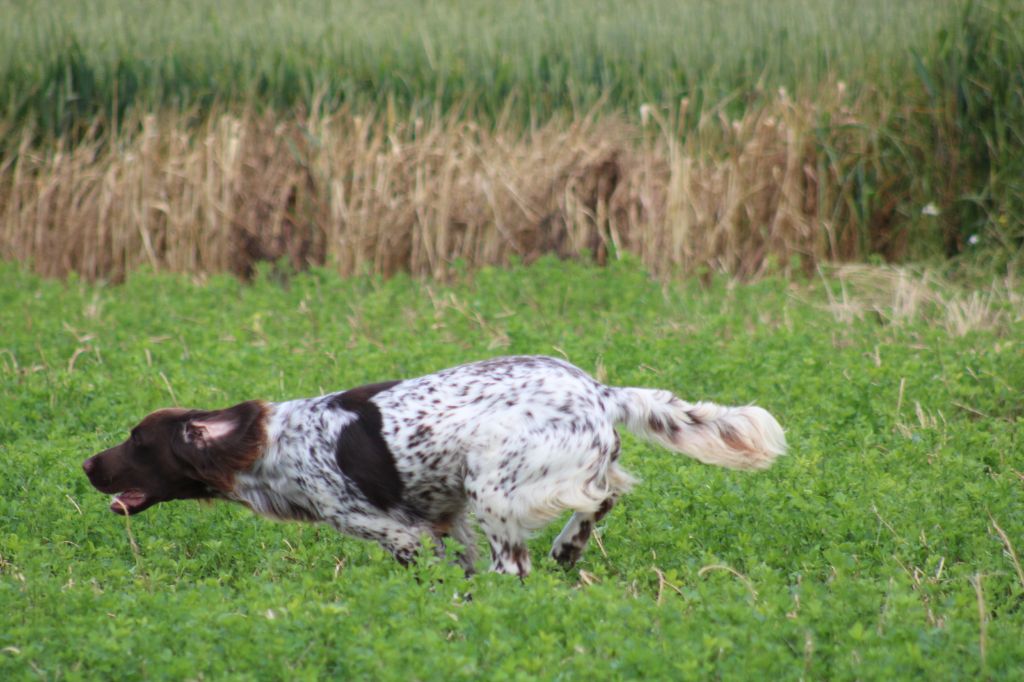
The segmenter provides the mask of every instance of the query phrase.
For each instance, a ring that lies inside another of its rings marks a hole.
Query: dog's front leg
[[[427,528],[407,524],[382,514],[378,515],[361,513],[349,513],[330,517],[329,523],[342,533],[364,539],[373,540],[377,542],[403,565],[408,565],[414,561],[422,545],[421,538],[424,532],[428,532]]]

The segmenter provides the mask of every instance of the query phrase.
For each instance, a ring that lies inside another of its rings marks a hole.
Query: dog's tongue
[[[117,495],[113,500],[110,506],[111,511],[121,514],[128,515],[142,506],[146,501],[146,497],[145,493],[139,490],[128,490]]]

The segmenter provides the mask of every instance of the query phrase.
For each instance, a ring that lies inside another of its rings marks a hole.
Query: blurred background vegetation
[[[18,181],[54,170],[22,163],[24,157],[90,144],[94,150],[129,147],[153,114],[186,133],[226,115],[296,124],[301,142],[310,120],[372,118],[377,135],[404,143],[459,123],[522,141],[540,129],[611,119],[628,126],[614,141],[629,155],[652,140],[669,164],[681,157],[716,164],[743,151],[729,130],[797,111],[785,134],[799,135],[799,165],[807,167],[800,219],[785,218],[817,233],[830,247],[773,248],[774,237],[755,238],[747,255],[710,250],[701,266],[743,274],[764,272],[766,252],[785,263],[796,252],[807,261],[880,258],[895,261],[980,252],[996,266],[1019,263],[1024,224],[1024,6],[1011,0],[968,1],[800,0],[652,1],[627,8],[606,0],[590,3],[531,0],[518,3],[425,0],[419,3],[304,0],[285,4],[269,0],[177,3],[57,0],[47,3],[9,2],[0,6],[0,204],[10,204]],[[604,198],[577,197],[590,213],[585,220],[563,208],[554,222],[539,215],[529,229],[540,236],[589,221],[600,243],[583,240],[590,251],[616,248],[616,221],[598,206],[613,203],[614,186]],[[305,225],[328,244],[314,260],[334,260],[345,224],[291,202],[289,221]],[[731,241],[769,232],[778,237],[778,222],[744,206],[749,224],[729,230]],[[501,228],[502,217],[492,214],[467,218],[441,217],[421,229],[450,231],[454,222]],[[48,251],[28,251],[9,231],[0,238],[0,254],[38,260],[52,258]],[[73,215],[57,228],[24,213],[21,193],[18,232],[73,229]],[[650,211],[636,234],[683,220],[669,208]],[[551,239],[535,236],[510,252],[529,257]],[[397,254],[395,269],[422,270],[411,256]],[[309,150],[292,143],[301,165],[316,165]],[[312,204],[323,199],[329,183],[314,183]],[[679,257],[672,264],[692,271],[700,259]],[[714,217],[695,228],[704,233],[720,228]],[[288,249],[262,248],[263,255],[280,256]],[[735,214],[735,206],[723,206],[712,213]],[[619,181],[630,172],[627,165],[615,169]]]

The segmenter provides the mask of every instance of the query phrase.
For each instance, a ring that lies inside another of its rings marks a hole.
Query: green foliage
[[[266,269],[250,287],[224,276],[197,285],[181,277],[139,273],[117,288],[40,279],[12,266],[0,267],[0,670],[2,679],[66,678],[679,679],[894,679],[1009,678],[1024,668],[1024,588],[1000,528],[1019,556],[1024,550],[1024,498],[1020,392],[1024,382],[1023,324],[1018,316],[999,332],[975,331],[958,338],[923,319],[898,325],[876,315],[841,325],[825,308],[827,283],[790,284],[774,278],[744,287],[713,278],[708,285],[654,282],[630,258],[602,268],[545,259],[533,265],[480,271],[446,287],[402,277],[342,280],[321,269],[283,278]],[[111,514],[78,468],[82,459],[116,441],[148,410],[174,403],[211,408],[254,397],[281,399],[418,374],[496,353],[562,353],[612,384],[670,387],[686,398],[764,405],[787,427],[792,452],[767,473],[745,474],[706,467],[626,437],[624,464],[644,480],[599,526],[604,551],[592,543],[578,569],[565,574],[542,555],[559,529],[553,525],[532,541],[536,572],[524,582],[484,573],[466,581],[449,563],[429,560],[403,570],[376,547],[318,526],[268,523],[231,504],[171,503],[126,520]]]
[[[944,216],[947,253],[957,253],[968,243],[983,239],[991,244],[1020,248],[1024,239],[1024,167],[1024,4],[1007,0],[992,2],[970,2],[965,4],[958,20],[942,30],[927,64],[918,62],[919,75],[928,95],[929,111],[922,122],[933,134],[934,145],[930,150],[946,173],[937,176],[936,189],[950,211]]]
[[[621,4],[606,0],[584,3],[549,0],[462,2],[435,0],[421,3],[302,0],[284,5],[266,0],[143,2],[57,0],[46,3],[4,3],[0,8],[0,98],[7,120],[39,122],[46,130],[59,131],[122,119],[135,101],[144,109],[205,107],[212,103],[255,102],[269,108],[352,105],[427,114],[466,108],[494,120],[508,110],[522,120],[560,113],[580,114],[604,100],[613,107],[634,112],[642,104],[677,106],[681,97],[692,98],[696,116],[703,100],[715,108],[727,97],[742,109],[744,96],[758,87],[808,90],[834,76],[859,89],[875,82],[895,96],[914,78],[908,46],[926,50],[938,31],[958,18],[952,4],[918,0],[894,4],[878,0],[854,4],[837,0],[777,0],[769,5],[750,1],[721,3],[659,0],[632,7],[625,18]]]

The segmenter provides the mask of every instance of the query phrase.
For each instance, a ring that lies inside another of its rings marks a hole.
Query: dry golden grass
[[[850,136],[856,120],[839,87],[830,99],[795,103],[781,92],[736,121],[712,111],[689,136],[680,136],[652,109],[644,108],[640,127],[609,118],[555,122],[525,133],[499,125],[487,130],[457,117],[429,125],[342,114],[285,121],[254,114],[212,116],[197,126],[180,114],[149,115],[116,137],[97,135],[89,142],[35,150],[26,135],[18,153],[0,162],[0,258],[28,261],[41,273],[58,277],[74,271],[87,278],[119,279],[143,263],[157,270],[250,273],[255,261],[288,259],[295,267],[328,263],[344,274],[409,272],[443,278],[458,259],[474,267],[554,253],[567,258],[588,252],[601,263],[624,250],[637,254],[654,273],[709,269],[751,278],[769,269],[812,268],[823,261],[861,257],[865,249],[850,207],[847,169],[836,167],[870,153],[870,135]],[[838,132],[829,142],[843,148],[842,161],[828,162],[812,132],[825,109]]]
[[[1019,282],[1011,275],[995,279],[986,287],[970,289],[962,288],[926,269],[902,267],[848,264],[829,269],[829,279],[839,283],[839,293],[829,295],[828,308],[837,320],[844,323],[870,315],[887,324],[903,325],[926,321],[944,328],[951,336],[963,336],[972,331],[985,330],[1004,333],[1024,317],[1024,299]]]

